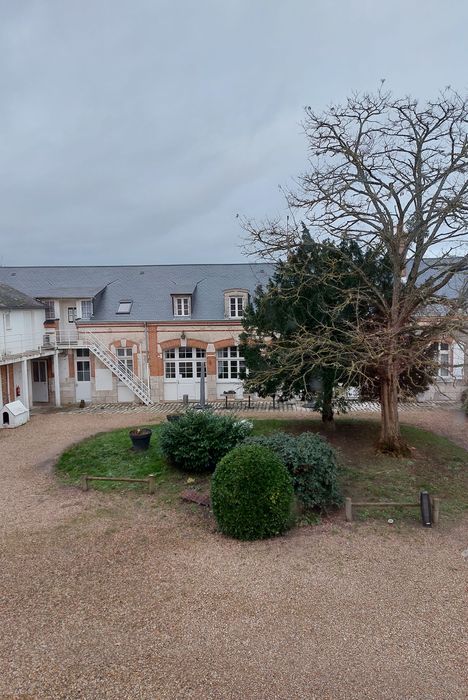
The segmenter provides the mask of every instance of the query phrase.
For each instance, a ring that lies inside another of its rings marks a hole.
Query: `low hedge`
[[[212,506],[220,531],[229,536],[242,540],[253,540],[266,538],[281,534],[291,526],[292,520],[291,516],[294,496],[291,478],[282,462],[271,450],[259,445],[242,445],[229,452],[219,463],[212,478],[211,493]]]

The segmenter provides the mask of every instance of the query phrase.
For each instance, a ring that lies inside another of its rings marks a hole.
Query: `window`
[[[77,363],[77,381],[90,381],[90,361],[83,361],[79,360]]]
[[[438,344],[438,354],[439,370],[438,375],[443,378],[450,376],[449,361],[449,344],[442,342]]]
[[[181,316],[186,317],[191,315],[191,298],[187,296],[188,297],[173,297],[173,310],[174,316]]]
[[[133,373],[133,352],[131,347],[127,348],[117,348],[116,353],[118,358],[118,362],[120,369],[129,374]]]
[[[240,349],[236,346],[231,346],[217,351],[217,371],[218,379],[240,379],[242,373],[245,368],[245,360],[240,354]]]
[[[42,303],[45,307],[45,320],[55,320],[56,316],[55,311],[55,301],[51,299],[47,299],[49,300],[42,300]]]
[[[77,369],[77,381],[82,382],[86,382],[90,381],[90,363],[89,359],[77,359],[76,367]],[[82,348],[76,350],[76,354],[77,358],[89,358],[89,349]]]
[[[179,362],[179,376],[182,378],[193,378],[193,362],[181,362],[183,361]]]
[[[182,347],[166,350],[164,354],[165,364],[165,378],[178,380],[185,379],[201,378],[202,364],[201,360],[205,359],[206,353],[204,349],[187,347]],[[205,377],[206,375],[206,362],[205,364]]]
[[[176,363],[174,362],[170,362],[166,361],[165,366],[165,378],[168,379],[175,379],[176,377]]]
[[[37,362],[32,362],[33,378],[33,383],[44,383],[47,381],[46,362],[42,361]]]
[[[243,316],[244,306],[244,297],[240,296],[230,296],[229,299],[229,313],[230,317],[234,318],[238,318]]]
[[[11,314],[10,312],[6,312],[4,317],[5,321],[5,326],[6,330],[11,330]]]
[[[70,323],[74,323],[76,319],[76,307],[68,307],[68,322]]]
[[[224,314],[225,318],[239,319],[243,316],[249,299],[249,290],[241,288],[231,288],[223,290],[224,298]]]
[[[130,313],[132,308],[133,302],[132,300],[120,300],[118,309],[116,313],[119,314],[128,314]]]
[[[446,342],[442,342],[438,343],[434,343],[432,347],[433,347],[435,355],[436,360],[438,364],[438,377],[442,378],[446,378],[451,376],[450,365],[450,344]]]
[[[84,300],[82,301],[81,302],[81,318],[85,320],[87,320],[91,318],[93,313],[93,304],[92,300]]]

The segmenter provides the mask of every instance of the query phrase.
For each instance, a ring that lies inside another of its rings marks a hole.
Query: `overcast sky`
[[[462,91],[466,90],[468,3],[464,0],[321,0],[0,0],[0,265],[236,262],[244,260],[240,247],[242,232],[236,214],[260,218],[285,211],[279,184],[287,188],[306,165],[306,144],[300,125],[305,104],[318,109],[344,98],[353,90],[374,90],[382,77],[396,94],[407,93],[426,98],[448,84]]]

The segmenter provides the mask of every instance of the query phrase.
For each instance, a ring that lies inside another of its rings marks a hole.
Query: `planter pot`
[[[167,416],[167,420],[170,422],[174,422],[179,420],[181,417],[181,415],[179,414],[168,414]]]
[[[148,450],[152,433],[152,429],[144,428],[137,432],[135,431],[130,431],[129,433],[132,443],[134,451],[143,451]]]

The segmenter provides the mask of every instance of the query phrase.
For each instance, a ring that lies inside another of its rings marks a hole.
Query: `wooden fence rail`
[[[148,492],[149,494],[153,494],[155,491],[155,475],[151,474],[147,478],[141,479],[137,478],[115,477],[106,477],[83,475],[81,477],[81,481],[80,481],[82,490],[87,491],[89,490],[88,483],[90,481],[116,481],[130,483],[143,483],[147,484]]]
[[[348,496],[345,500],[345,515],[346,521],[351,522],[353,521],[353,507],[373,507],[371,508],[380,507],[411,507],[420,508],[420,502],[371,502],[353,501]],[[432,523],[438,526],[440,514],[440,498],[431,496]]]

